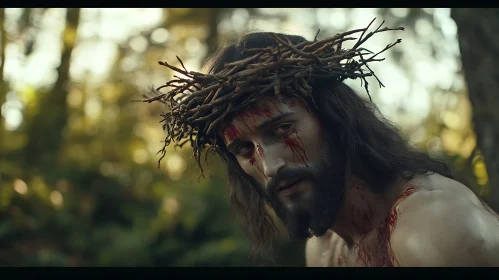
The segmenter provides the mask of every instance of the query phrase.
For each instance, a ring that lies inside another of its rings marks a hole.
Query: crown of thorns
[[[157,153],[162,153],[157,166],[166,155],[166,147],[173,143],[180,148],[189,141],[193,149],[193,155],[202,171],[200,160],[201,152],[208,147],[207,152],[216,146],[216,129],[224,119],[258,100],[271,90],[280,99],[282,90],[289,94],[317,107],[312,96],[311,82],[318,79],[334,79],[341,82],[346,79],[361,79],[371,101],[366,77],[374,75],[380,87],[384,86],[371,69],[367,63],[385,60],[376,56],[401,42],[401,38],[376,53],[360,46],[376,33],[394,30],[404,30],[403,27],[394,28],[382,27],[384,21],[372,32],[365,34],[375,19],[373,19],[366,28],[352,30],[321,40],[317,40],[318,31],[313,42],[305,41],[294,45],[288,40],[281,38],[276,34],[270,34],[277,44],[273,47],[255,48],[244,48],[242,52],[255,54],[241,60],[225,64],[222,70],[217,73],[207,74],[187,70],[178,56],[177,57],[183,69],[171,65],[164,61],[159,61],[159,64],[185,76],[185,79],[174,74],[174,79],[152,91],[155,96],[147,98],[144,102],[158,101],[166,105],[169,111],[161,114],[163,127],[166,132],[163,148]],[[342,43],[349,40],[358,40],[351,49],[342,49]],[[162,93],[160,89],[171,88],[167,93]],[[358,39],[349,35],[361,33]]]

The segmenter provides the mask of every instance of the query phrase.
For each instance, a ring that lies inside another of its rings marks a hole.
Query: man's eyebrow
[[[288,112],[268,119],[257,126],[256,125],[256,130],[261,130],[267,127],[288,117],[292,116],[296,114],[295,112]],[[230,150],[234,146],[241,143],[241,139],[237,138],[234,138],[230,143],[226,145],[227,150]]]
[[[277,116],[271,117],[273,118],[268,119],[257,126],[256,127],[257,130],[261,130],[266,127],[270,126],[275,123],[281,120],[291,116],[295,115],[295,112],[289,112]]]

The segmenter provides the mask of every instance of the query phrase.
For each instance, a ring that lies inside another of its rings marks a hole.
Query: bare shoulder
[[[330,230],[328,230],[323,236],[317,237],[313,237],[307,240],[305,249],[305,253],[306,263],[307,267],[319,267],[330,266],[333,257],[334,246],[339,243],[340,238],[337,234]]]
[[[412,180],[408,184],[417,190],[397,205],[395,210],[397,215],[392,229],[390,244],[394,254],[401,266],[499,266],[499,221],[493,213],[485,207],[475,194],[465,186],[454,180],[437,175],[432,175]]]

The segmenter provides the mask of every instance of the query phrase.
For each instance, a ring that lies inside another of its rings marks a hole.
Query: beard
[[[324,156],[314,163],[308,163],[308,167],[290,168],[281,169],[276,176],[272,178],[269,182],[265,192],[265,198],[267,202],[273,209],[288,231],[291,239],[296,240],[303,240],[313,236],[322,236],[333,224],[344,199],[345,187],[345,166],[342,164],[333,164],[332,159],[338,156],[331,153],[331,149],[327,149],[326,153],[322,153]],[[295,201],[291,206],[285,205],[278,199],[275,191],[278,183],[284,180],[294,180],[299,179],[303,180],[301,183],[311,184],[311,188],[306,194],[302,193],[295,194],[289,197]]]

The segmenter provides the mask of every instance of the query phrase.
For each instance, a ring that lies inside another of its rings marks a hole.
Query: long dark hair
[[[316,80],[312,85],[314,102],[318,105],[318,110],[313,109],[312,103],[306,105],[313,110],[327,134],[335,140],[335,151],[342,151],[347,173],[358,177],[364,181],[377,193],[383,192],[384,188],[400,176],[406,179],[410,179],[417,174],[426,174],[437,173],[447,177],[453,178],[448,166],[443,162],[432,158],[426,153],[408,145],[398,129],[381,115],[374,104],[360,97],[348,86],[335,80]],[[277,231],[273,220],[270,215],[266,201],[252,180],[241,168],[233,155],[227,151],[223,142],[219,137],[217,141],[218,152],[227,164],[227,174],[231,189],[230,198],[231,205],[237,214],[242,217],[244,229],[254,244],[254,249],[268,250],[272,238]],[[270,37],[270,33],[261,32],[249,34],[243,37],[236,43],[218,50],[208,61],[205,69],[211,73],[216,73],[222,69],[225,64],[243,59],[250,55],[243,52],[243,48],[263,48],[269,46],[275,46],[276,42]],[[303,37],[283,34],[277,34],[295,44],[306,41]]]

